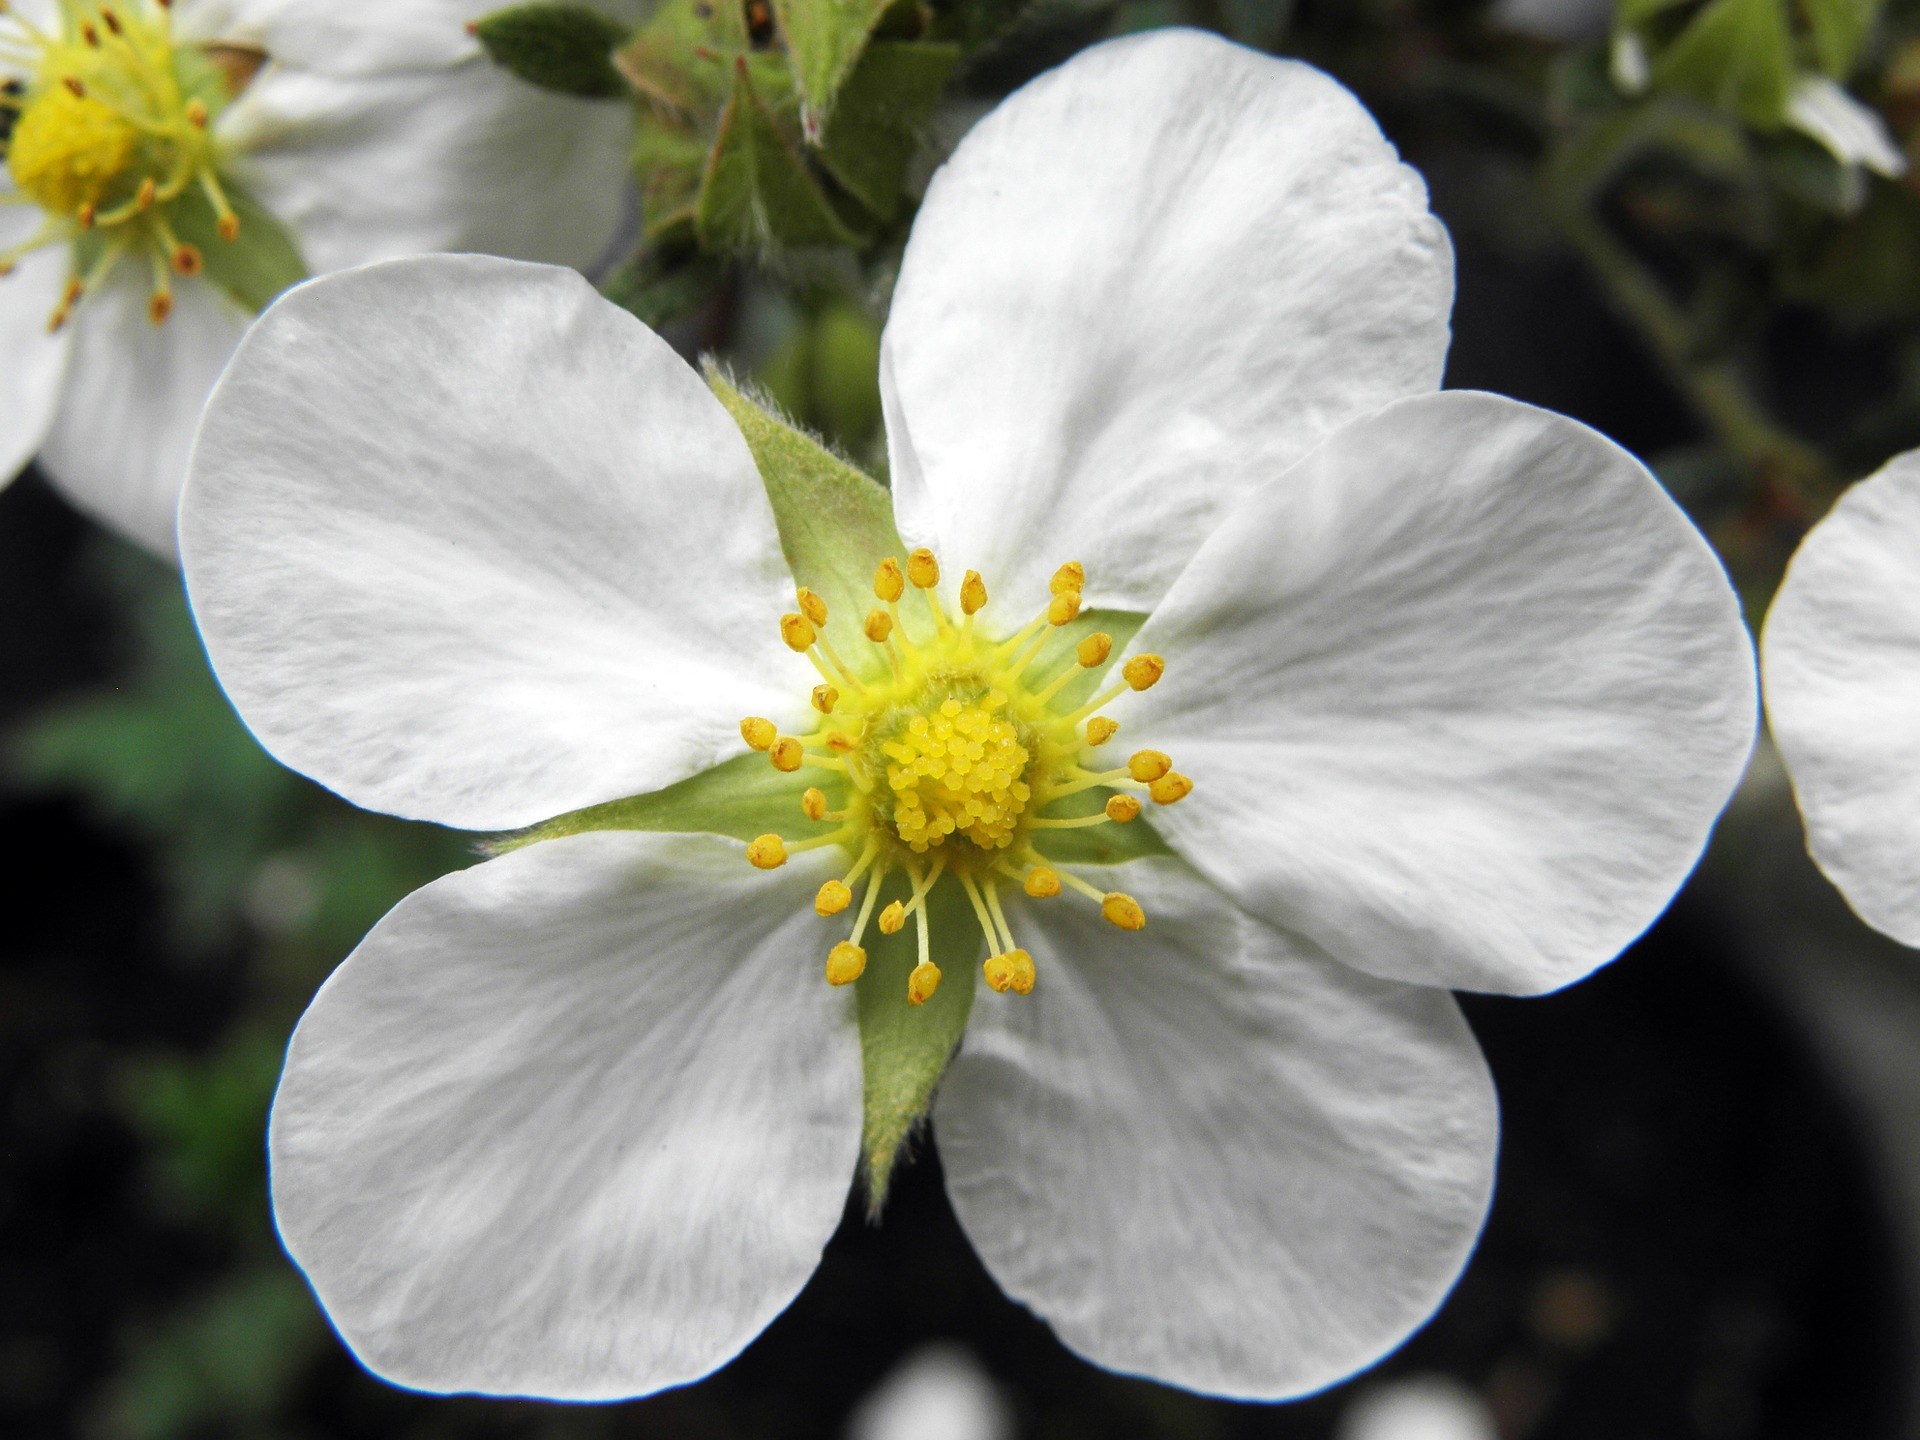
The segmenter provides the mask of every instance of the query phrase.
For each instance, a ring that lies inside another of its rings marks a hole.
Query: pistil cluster
[[[200,275],[205,256],[176,232],[182,203],[209,205],[218,235],[225,244],[237,240],[241,223],[219,180],[215,142],[207,129],[214,108],[225,101],[222,69],[210,58],[175,45],[169,0],[125,0],[93,6],[60,0],[58,29],[45,31],[0,0],[0,70],[19,70],[21,77],[0,88],[0,147],[17,190],[0,203],[35,205],[45,214],[42,225],[23,244],[0,253],[0,277],[32,250],[62,242],[74,245],[74,269],[48,328],[58,332],[81,300],[100,286],[123,260],[145,260],[153,276],[147,311],[154,325],[164,323],[173,310],[173,278]]]
[[[1059,699],[1076,678],[1107,666],[1114,642],[1106,632],[1088,633],[1049,666],[1042,658],[1082,609],[1085,570],[1072,561],[1054,573],[1048,605],[1016,634],[992,638],[975,621],[989,598],[981,575],[968,570],[959,591],[960,616],[950,616],[938,593],[940,566],[929,550],[882,562],[872,585],[877,603],[859,626],[877,663],[850,665],[825,638],[826,601],[805,587],[780,623],[784,642],[811,660],[822,677],[810,700],[819,723],[808,735],[782,735],[771,720],[751,716],[740,725],[744,740],[783,773],[823,772],[798,798],[805,820],[834,827],[799,841],[763,834],[747,847],[752,864],[770,870],[803,850],[839,845],[853,857],[845,874],[819,887],[815,912],[832,918],[853,907],[855,887],[864,887],[850,936],[831,947],[825,966],[828,983],[846,985],[864,974],[868,954],[861,944],[890,876],[903,876],[907,893],[878,909],[877,927],[886,935],[916,923],[919,958],[908,979],[908,1000],[922,1005],[942,979],[932,952],[926,902],[935,885],[949,875],[965,892],[988,943],[983,977],[995,992],[1031,993],[1036,980],[1033,956],[1016,942],[1000,891],[1010,885],[1037,901],[1071,890],[1094,902],[1108,921],[1126,932],[1144,929],[1147,917],[1133,896],[1100,889],[1042,853],[1049,832],[1135,821],[1147,802],[1172,805],[1190,793],[1193,783],[1156,750],[1137,751],[1121,766],[1102,766],[1094,754],[1115,738],[1120,724],[1101,712],[1111,701],[1158,683],[1166,666],[1156,654],[1135,655],[1112,682],[1083,704],[1065,706]],[[1110,793],[1092,813],[1045,813],[1058,802],[1099,789]],[[921,597],[910,619],[902,607],[910,588]]]

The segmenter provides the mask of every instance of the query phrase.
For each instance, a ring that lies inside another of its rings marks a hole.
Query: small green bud
[[[585,98],[615,98],[628,93],[629,87],[613,63],[613,54],[629,38],[625,27],[601,14],[579,5],[536,3],[513,6],[492,13],[469,27],[492,61],[519,78],[543,89]]]

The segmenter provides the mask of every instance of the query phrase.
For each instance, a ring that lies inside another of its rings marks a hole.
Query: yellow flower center
[[[907,893],[878,912],[881,933],[896,934],[911,918],[917,926],[920,958],[909,979],[908,1000],[923,1004],[937,988],[941,973],[930,950],[926,897],[945,875],[963,887],[987,940],[984,979],[996,992],[1030,993],[1036,980],[1032,957],[1015,942],[1000,889],[1009,884],[1036,901],[1071,889],[1097,903],[1106,919],[1123,930],[1143,929],[1146,915],[1131,896],[1099,889],[1042,854],[1048,832],[1133,821],[1143,812],[1140,798],[1174,804],[1193,788],[1160,752],[1138,751],[1120,768],[1090,762],[1120,726],[1097,711],[1118,696],[1156,684],[1166,667],[1157,655],[1136,655],[1111,684],[1080,704],[1062,699],[1074,682],[1103,670],[1112,655],[1112,637],[1096,630],[1065,646],[1058,637],[1080,617],[1085,571],[1075,562],[1056,571],[1047,608],[1014,635],[990,636],[974,620],[988,599],[983,579],[971,570],[959,590],[961,618],[950,617],[937,594],[940,566],[929,551],[882,563],[873,582],[877,605],[859,627],[880,663],[851,667],[822,634],[829,612],[822,598],[804,587],[780,628],[787,645],[812,659],[823,680],[810,697],[819,722],[809,735],[782,735],[771,721],[753,716],[741,722],[742,737],[783,773],[822,772],[799,798],[806,819],[835,828],[796,843],[768,833],[747,847],[750,863],[771,870],[800,850],[839,845],[853,857],[845,875],[822,884],[814,907],[823,918],[851,908],[856,884],[866,888],[849,938],[832,945],[825,968],[830,984],[848,984],[864,973],[866,954],[860,944],[889,875],[904,876]],[[908,586],[921,592],[925,614],[902,615]],[[1066,801],[1069,813],[1046,813]]]
[[[60,0],[58,28],[44,31],[0,2],[0,68],[23,62],[27,71],[0,87],[0,145],[17,192],[44,212],[44,223],[23,245],[0,253],[0,277],[10,272],[22,255],[46,245],[65,242],[74,245],[75,270],[48,328],[61,329],[77,303],[129,256],[146,256],[154,277],[148,316],[162,324],[173,309],[172,276],[196,276],[203,268],[203,252],[179,236],[191,206],[224,243],[236,239],[240,223],[219,181],[217,146],[208,131],[210,115],[227,98],[218,57],[174,44],[168,0],[127,0],[96,6]]]

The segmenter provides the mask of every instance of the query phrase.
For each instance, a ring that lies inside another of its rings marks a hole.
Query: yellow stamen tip
[[[849,887],[840,880],[832,879],[823,883],[817,892],[814,907],[817,914],[823,917],[835,915],[845,910],[851,902],[852,893]]]
[[[897,559],[888,556],[877,568],[873,586],[876,597],[884,602],[891,603],[898,601],[904,593],[905,581],[902,569]]]
[[[839,691],[831,684],[822,684],[814,688],[811,695],[811,702],[814,708],[823,714],[831,714],[839,699]]]
[[[809,820],[817,821],[824,818],[828,805],[827,797],[818,787],[809,787],[800,798],[803,812]]]
[[[747,846],[747,856],[751,864],[757,868],[767,870],[778,868],[786,863],[787,855],[783,840],[777,834],[767,833],[756,838]]]
[[[967,570],[960,591],[960,604],[964,614],[973,615],[986,606],[988,596],[984,581],[977,571]]]
[[[173,268],[177,274],[189,278],[197,276],[203,271],[203,258],[200,251],[190,244],[182,243],[173,250],[170,259]]]
[[[917,589],[930,589],[938,584],[940,573],[938,562],[931,550],[921,546],[909,554],[906,565],[906,577]]]
[[[825,973],[828,983],[835,986],[843,986],[857,981],[864,972],[867,956],[863,948],[847,940],[836,944],[830,952],[826,964]]]
[[[813,625],[803,614],[791,612],[782,616],[780,623],[780,629],[783,640],[794,652],[804,652],[814,645],[817,635]]]
[[[1108,799],[1104,808],[1107,818],[1117,823],[1128,823],[1137,818],[1143,808],[1137,799],[1129,795],[1114,795]]]
[[[1009,955],[997,954],[987,957],[983,964],[983,975],[986,983],[994,992],[1004,994],[1013,988],[1014,967]]]
[[[227,213],[220,216],[217,225],[217,231],[222,240],[230,243],[236,241],[240,233],[241,223],[238,216],[232,213]]]
[[[745,743],[753,750],[763,752],[769,750],[778,738],[777,727],[769,720],[758,717],[746,717],[740,723],[740,732]]]
[[[1123,930],[1136,931],[1142,930],[1147,923],[1144,911],[1135,899],[1121,892],[1110,892],[1102,899],[1101,915],[1110,923]]]
[[[887,610],[875,608],[866,616],[863,625],[863,631],[868,639],[876,643],[886,642],[893,629],[893,619]]]
[[[1048,605],[1047,614],[1048,623],[1056,627],[1063,626],[1069,623],[1079,615],[1082,603],[1081,593],[1075,589],[1055,594]]]
[[[173,312],[173,300],[170,292],[162,291],[151,294],[148,304],[148,318],[154,326],[163,326]]]
[[[1024,889],[1026,894],[1034,898],[1049,898],[1059,895],[1062,885],[1058,873],[1046,865],[1034,865],[1027,873],[1024,879]]]
[[[854,735],[844,732],[834,732],[828,736],[826,742],[829,748],[839,753],[849,753],[857,748],[858,742]]]
[[[1050,590],[1055,596],[1070,592],[1079,592],[1084,589],[1086,577],[1085,567],[1078,561],[1070,561],[1061,565],[1054,573],[1050,580]]]
[[[908,977],[908,1000],[911,1005],[922,1005],[934,994],[940,984],[941,972],[931,961],[919,963]]]
[[[814,626],[824,626],[828,618],[828,608],[824,599],[811,589],[803,586],[796,591],[796,601],[800,610]]]
[[[1085,728],[1085,736],[1086,744],[1091,747],[1098,747],[1110,741],[1120,728],[1118,722],[1102,716],[1096,716],[1089,720]]]
[[[804,748],[799,740],[791,736],[778,738],[770,748],[769,757],[774,768],[785,773],[791,773],[798,770],[803,762]]]
[[[1015,993],[1022,995],[1030,994],[1034,987],[1036,977],[1034,964],[1031,955],[1023,949],[1016,949],[1006,953],[1004,957],[1012,966],[1012,987]]]
[[[1113,642],[1112,636],[1104,632],[1097,632],[1083,638],[1076,647],[1076,655],[1079,665],[1085,668],[1093,668],[1105,663],[1111,654]]]
[[[189,123],[196,128],[204,128],[208,122],[208,111],[204,102],[197,97],[190,100],[185,108],[185,115]]]
[[[1128,761],[1128,772],[1134,780],[1144,783],[1158,780],[1171,770],[1172,763],[1170,757],[1163,753],[1151,750],[1141,750],[1133,754]]]
[[[1157,654],[1141,654],[1130,659],[1123,668],[1122,675],[1127,684],[1135,691],[1145,691],[1158,682],[1165,672],[1165,660]]]
[[[878,926],[882,934],[891,935],[898,933],[904,926],[906,917],[904,904],[896,899],[883,909],[878,919]]]
[[[1191,779],[1180,772],[1170,771],[1149,785],[1149,795],[1157,804],[1168,805],[1176,803],[1191,793],[1194,787]]]

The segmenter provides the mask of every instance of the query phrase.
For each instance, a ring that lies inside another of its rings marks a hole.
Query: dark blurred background
[[[312,991],[387,906],[418,883],[472,859],[460,837],[357,813],[264,757],[208,678],[174,574],[82,522],[31,475],[0,496],[0,655],[7,920],[0,937],[0,1435],[65,1440],[907,1435],[923,1440],[1298,1436],[1369,1440],[1621,1440],[1920,1436],[1920,958],[1868,933],[1807,862],[1784,776],[1764,746],[1702,869],[1665,919],[1606,972],[1544,1000],[1465,999],[1501,1090],[1505,1127],[1498,1196],[1480,1252],[1434,1321],[1375,1373],[1295,1405],[1235,1406],[1104,1373],[1073,1358],[987,1278],[947,1208],[935,1145],[923,1144],[877,1228],[852,1209],[808,1290],[741,1358],[705,1382],[640,1403],[576,1408],[419,1397],[372,1380],[341,1348],[275,1239],[265,1193],[263,1125],[285,1038]],[[954,136],[993,97],[1101,35],[1181,20],[1315,61],[1356,89],[1428,182],[1460,253],[1450,385],[1504,392],[1586,420],[1647,459],[1717,541],[1758,618],[1796,539],[1843,484],[1920,439],[1920,202],[1908,184],[1860,174],[1810,145],[1687,102],[1569,190],[1566,175],[1594,126],[1666,101],[1605,94],[1609,6],[1129,0],[1041,6],[964,73],[939,125]],[[854,454],[872,454],[879,428],[872,372],[885,285],[732,264],[670,330],[689,350],[718,348]],[[1891,7],[1853,85],[1902,136],[1920,109],[1920,17]]]

